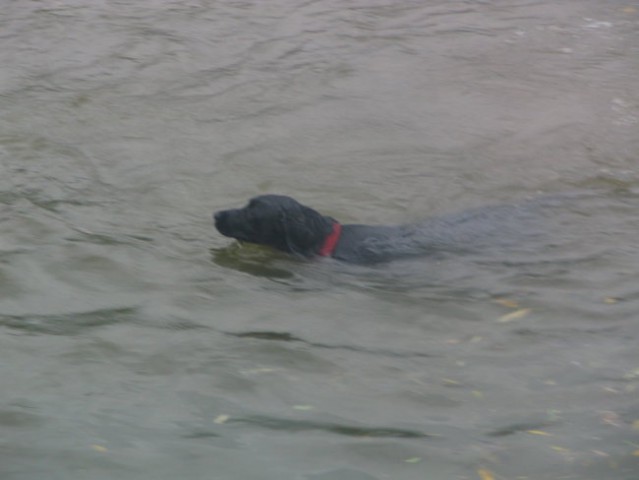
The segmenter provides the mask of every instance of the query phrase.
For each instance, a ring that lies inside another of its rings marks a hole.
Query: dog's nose
[[[223,216],[224,211],[214,212],[213,217],[214,221],[216,222],[220,221]]]

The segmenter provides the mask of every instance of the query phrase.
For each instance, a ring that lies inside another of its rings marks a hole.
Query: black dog
[[[287,196],[275,195],[263,195],[252,198],[244,208],[220,211],[214,214],[214,225],[221,234],[242,241],[269,246],[281,251],[307,257],[324,256],[355,263],[370,263],[410,256],[447,252],[474,251],[478,248],[500,247],[517,242],[516,238],[526,234],[522,226],[522,218],[529,217],[530,209],[519,205],[486,207],[458,214],[435,218],[417,225],[381,226],[350,224],[342,225],[333,218],[325,216]]]

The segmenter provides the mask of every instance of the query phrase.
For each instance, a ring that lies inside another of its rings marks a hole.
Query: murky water
[[[520,1],[151,1],[18,0],[4,3],[0,16],[0,350],[0,479],[299,479],[318,480],[447,479],[639,479],[639,88],[639,4],[612,0]],[[340,265],[332,261],[302,262],[255,247],[238,247],[212,230],[210,213],[264,192],[285,193],[345,222],[398,223],[490,204],[507,204],[549,194],[567,197],[546,220],[556,226],[553,237],[508,254],[492,248],[474,256],[417,259],[370,267]]]

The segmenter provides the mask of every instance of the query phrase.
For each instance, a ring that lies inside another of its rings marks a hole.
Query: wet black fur
[[[218,231],[224,235],[242,241],[269,246],[278,250],[307,257],[315,255],[321,248],[325,239],[332,231],[334,219],[321,215],[316,211],[299,203],[290,197],[275,195],[262,195],[251,199],[244,208],[221,211],[214,214],[214,222]]]
[[[517,243],[519,237],[534,233],[523,228],[530,216],[531,208],[527,206],[506,205],[502,206],[485,207],[447,216],[437,217],[416,225],[381,226],[350,224],[342,225],[342,233],[331,257],[339,260],[356,263],[370,263],[410,256],[447,252],[465,252]],[[244,208],[219,211],[214,214],[214,225],[221,234],[241,241],[270,246],[281,251],[309,258],[317,255],[332,230],[334,219],[323,215],[287,196],[275,195],[263,195],[252,198]]]

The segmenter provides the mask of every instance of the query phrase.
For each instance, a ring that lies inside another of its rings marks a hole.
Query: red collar
[[[324,243],[318,252],[320,256],[331,256],[339,240],[342,228],[341,224],[334,221],[331,234],[327,236]]]

